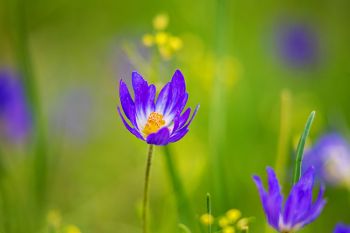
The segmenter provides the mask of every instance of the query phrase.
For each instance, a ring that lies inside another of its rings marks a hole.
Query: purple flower
[[[350,187],[350,146],[348,142],[340,135],[336,133],[330,133],[324,135],[320,138],[318,140],[312,148],[306,151],[304,158],[303,167],[304,170],[311,166],[315,167],[317,177],[323,181],[335,185],[345,185]]]
[[[350,233],[350,226],[344,225],[346,224],[338,223],[335,228],[334,231],[334,233]]]
[[[18,78],[9,71],[4,69],[0,71],[0,135],[13,142],[19,142],[26,138],[30,132],[32,124],[31,113],[30,113],[28,104],[26,100],[25,95],[22,84]]]
[[[318,63],[320,57],[320,53],[319,36],[314,28],[309,24],[304,23],[300,22],[285,22],[280,25],[278,29],[277,40],[277,46],[279,55],[286,63],[292,67],[301,68],[308,66],[312,66]]]
[[[127,129],[138,138],[145,141],[149,144],[160,145],[166,145],[169,143],[175,142],[184,137],[189,130],[189,126],[198,110],[199,105],[198,105],[190,118],[191,108],[188,108],[183,112],[188,99],[184,77],[180,71],[176,69],[171,81],[166,84],[159,93],[157,100],[156,99],[156,87],[152,84],[148,85],[141,75],[136,72],[132,72],[132,84],[134,92],[134,100],[132,99],[127,86],[121,79],[119,91],[121,104],[125,115],[130,122],[132,126],[126,121],[118,105],[118,111]]]
[[[322,185],[317,198],[313,203],[312,195],[314,180],[314,169],[311,167],[304,173],[300,179],[292,188],[283,207],[283,197],[280,186],[275,173],[272,168],[267,167],[268,181],[268,191],[264,189],[261,179],[257,176],[252,176],[258,189],[264,210],[269,224],[278,231],[282,233],[288,233],[297,231],[313,221],[319,216],[326,202],[323,198],[324,188]]]

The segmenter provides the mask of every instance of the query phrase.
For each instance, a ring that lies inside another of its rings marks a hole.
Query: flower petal
[[[182,74],[179,70],[176,70],[174,74],[170,83],[170,87],[171,93],[167,106],[164,110],[164,115],[169,115],[169,117],[173,118],[177,113],[178,110],[182,111],[187,101],[187,96],[186,89],[185,80]]]
[[[326,203],[326,201],[324,198],[325,187],[322,185],[320,188],[320,190],[318,196],[316,200],[309,209],[303,218],[302,224],[303,226],[308,224],[315,220],[320,214],[322,211]]]
[[[156,112],[158,112],[164,115],[165,111],[167,108],[170,102],[171,98],[171,87],[170,82],[163,87],[158,96],[156,103]]]
[[[279,231],[278,226],[278,217],[276,221],[275,214],[273,213],[277,212],[273,209],[277,209],[280,208],[279,206],[275,207],[275,205],[273,197],[270,197],[263,186],[261,179],[259,176],[253,176],[253,179],[258,189],[262,204],[267,219],[269,224],[274,228]]]
[[[170,133],[168,128],[167,127],[163,127],[158,131],[149,135],[146,140],[148,144],[161,145],[165,145],[169,143],[169,137]]]
[[[142,128],[143,124],[147,121],[147,116],[145,111],[145,107],[148,99],[148,85],[147,81],[145,81],[141,75],[134,71],[133,73],[132,71],[132,83],[134,91],[135,97],[135,105],[136,117],[138,122],[138,126]]]
[[[177,114],[174,119],[174,126],[172,131],[172,135],[178,128],[182,128],[182,127],[187,121],[189,117],[191,112],[191,108],[188,108],[181,116],[180,113]]]
[[[281,190],[277,177],[275,173],[272,168],[268,167],[267,166],[266,172],[267,170],[268,180],[268,191],[269,191],[267,200],[266,201],[266,206],[268,209],[269,214],[268,216],[269,222],[272,226],[277,227],[278,227],[279,219],[281,214],[283,197],[282,198]]]
[[[178,131],[170,137],[169,142],[175,142],[181,139],[186,135],[189,130],[188,128],[183,128],[182,130]]]
[[[297,183],[293,187],[288,197],[285,205],[283,217],[283,221],[284,225],[292,227],[300,224],[300,220],[302,216],[304,216],[307,211],[310,207],[312,203],[312,191],[314,180],[314,168],[310,167],[303,175]]]
[[[156,87],[152,84],[148,87],[147,100],[145,106],[144,105],[145,109],[146,116],[148,116],[153,112],[155,111],[155,103],[154,103],[156,91]]]
[[[338,223],[335,228],[333,233],[350,233],[350,226],[348,226],[344,224],[340,223]]]
[[[117,109],[120,116],[126,128],[133,134],[138,138],[142,140],[144,140],[144,139],[138,131],[134,128],[133,128],[130,126],[129,125],[126,121],[121,112],[119,107],[118,105]]]
[[[137,127],[136,121],[135,118],[135,107],[134,103],[130,94],[127,85],[122,81],[124,80],[120,80],[119,92],[120,100],[122,107],[123,110],[126,116],[135,127]]]

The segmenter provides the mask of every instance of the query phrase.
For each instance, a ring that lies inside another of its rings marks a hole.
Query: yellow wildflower
[[[162,57],[166,60],[170,59],[173,53],[172,52],[170,48],[166,46],[160,46],[159,48],[159,52]]]
[[[247,230],[249,227],[249,219],[247,218],[244,218],[240,219],[237,223],[237,228],[241,230]]]
[[[228,226],[224,228],[223,228],[222,232],[225,233],[235,233],[235,229],[233,228],[234,227]]]
[[[154,17],[153,22],[153,26],[155,30],[163,30],[167,27],[169,22],[169,18],[167,14],[163,13],[162,14],[158,14],[158,15]]]
[[[214,221],[214,217],[212,215],[208,214],[203,214],[200,218],[201,222],[205,225],[212,225]]]
[[[226,214],[227,218],[231,221],[229,222],[234,222],[238,220],[241,216],[241,212],[237,209],[231,209],[227,211]]]
[[[157,34],[156,32],[155,39],[156,44],[161,45],[163,45],[167,43],[169,36],[167,33],[163,32],[158,32]]]
[[[175,51],[177,51],[181,49],[183,45],[182,41],[179,37],[171,36],[169,39],[169,46]]]
[[[155,41],[153,40],[155,40],[153,36],[154,35],[149,34],[145,34],[142,39],[143,44],[147,47],[151,47],[154,43]]]
[[[76,226],[74,225],[68,225],[67,227],[66,225],[65,232],[66,233],[81,233],[80,229]]]
[[[230,222],[228,218],[224,217],[221,217],[218,222],[220,227],[224,228],[224,227],[228,226]]]

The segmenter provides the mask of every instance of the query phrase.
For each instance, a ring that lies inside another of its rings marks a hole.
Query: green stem
[[[192,210],[190,201],[189,201],[183,186],[175,164],[173,160],[173,156],[169,147],[170,146],[165,146],[163,147],[164,153],[165,163],[172,187],[175,195],[180,222],[185,224],[191,226],[192,229],[195,228],[195,221],[194,217],[195,215]]]
[[[41,114],[41,107],[38,92],[38,90],[31,58],[29,42],[29,37],[26,12],[27,6],[26,7],[27,2],[23,0],[15,0],[7,2],[11,13],[12,11],[10,22],[13,22],[10,26],[13,31],[14,50],[15,49],[18,66],[22,76],[27,98],[32,112],[35,131],[34,166],[35,191],[37,207],[39,212],[43,209],[46,198],[47,180],[46,136],[44,132],[43,120]]]
[[[210,193],[207,193],[206,202],[207,208],[207,212],[208,216],[211,216],[212,215],[211,206],[211,198]],[[211,233],[212,231],[212,227],[211,225],[213,224],[209,223],[208,226],[208,233]]]
[[[216,7],[216,26],[215,28],[216,32],[215,45],[216,65],[214,85],[211,100],[211,109],[209,119],[209,129],[210,153],[213,181],[212,179],[213,192],[216,199],[215,204],[218,208],[216,210],[220,212],[224,211],[225,206],[228,202],[227,193],[225,189],[226,181],[224,158],[224,151],[223,149],[225,141],[226,123],[226,89],[224,79],[226,75],[223,71],[222,64],[222,60],[225,50],[225,40],[226,36],[225,29],[226,29],[225,25],[227,21],[226,16],[226,0],[218,0]]]
[[[315,116],[315,111],[313,111],[309,116],[305,125],[303,133],[299,141],[297,148],[296,155],[296,159],[294,173],[293,180],[293,184],[297,183],[300,178],[301,174],[302,161],[303,157],[303,153],[306,140],[308,135],[310,131],[311,126]]]
[[[152,161],[153,152],[154,146],[150,144],[149,147],[147,158],[146,168],[145,173],[145,178],[144,187],[143,200],[142,219],[143,233],[147,233],[148,231],[147,219],[148,207],[148,201],[149,183],[150,173]]]

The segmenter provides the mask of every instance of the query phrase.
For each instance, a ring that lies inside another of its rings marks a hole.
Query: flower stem
[[[311,126],[315,116],[315,111],[312,111],[308,118],[302,135],[300,139],[297,147],[296,156],[296,160],[293,179],[293,184],[297,183],[301,175],[301,170],[303,153],[305,144],[305,142],[310,131]]]
[[[148,151],[146,167],[145,174],[144,191],[143,196],[143,200],[142,219],[143,233],[147,233],[148,231],[147,219],[148,201],[149,182],[151,165],[152,163],[152,159],[154,146],[150,144],[149,147]]]
[[[207,207],[207,212],[208,216],[211,216],[211,198],[210,193],[207,193],[206,201]],[[208,226],[208,233],[211,233],[212,231],[211,223],[209,223]]]

